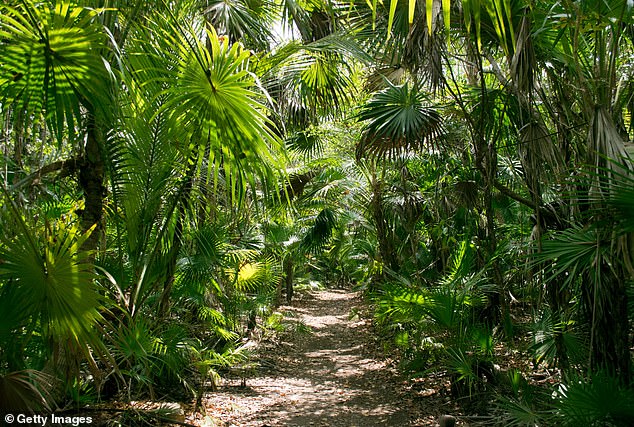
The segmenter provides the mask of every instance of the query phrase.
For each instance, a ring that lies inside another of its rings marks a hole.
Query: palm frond
[[[7,236],[3,236],[5,242],[0,249],[0,259],[4,260],[0,268],[0,275],[12,284],[0,288],[2,312],[9,314],[0,321],[0,336],[4,339],[16,330],[27,325],[42,327],[43,336],[54,337],[59,340],[69,340],[84,348],[91,342],[95,342],[96,333],[93,327],[101,318],[98,310],[101,306],[101,299],[93,280],[92,266],[88,262],[88,254],[80,250],[81,244],[88,236],[79,232],[78,225],[67,226],[58,221],[49,233],[39,236],[25,226],[22,232],[7,240]]]
[[[281,141],[273,132],[265,113],[267,109],[258,101],[263,95],[257,91],[253,75],[248,71],[250,54],[238,42],[230,45],[227,39],[217,35],[213,28],[205,32],[210,48],[197,35],[193,28],[183,28],[167,20],[167,22],[150,23],[144,32],[158,31],[164,36],[152,55],[153,64],[146,71],[150,84],[162,89],[153,95],[157,99],[165,99],[156,114],[166,114],[176,128],[181,130],[178,143],[183,150],[198,152],[198,159],[207,158],[207,172],[216,184],[222,174],[225,181],[229,200],[242,203],[247,187],[255,189],[257,177],[264,181],[275,181],[276,174],[281,168],[283,161],[283,153]],[[159,53],[168,51],[175,54],[167,57]],[[147,36],[151,40],[157,40],[155,36]]]
[[[279,79],[287,97],[281,105],[282,111],[288,111],[287,116],[297,115],[296,111],[306,110],[309,121],[319,116],[333,116],[350,103],[351,97],[354,92],[354,87],[348,70],[341,66],[339,57],[330,52],[321,49],[317,50],[303,50],[286,60],[279,73]]]
[[[106,95],[110,90],[108,84],[109,76],[100,53],[105,47],[105,35],[95,18],[100,11],[72,5],[68,2],[38,2],[26,1],[15,7],[4,5],[0,7],[0,55],[4,59],[0,64],[0,96],[2,109],[12,108],[16,128],[29,129],[43,118],[61,144],[66,131],[72,141],[83,116],[80,106],[89,107],[94,111],[101,109],[107,111]]]
[[[361,120],[367,120],[363,136],[357,147],[357,157],[367,156],[389,156],[393,157],[406,151],[421,151],[427,149],[440,148],[444,131],[441,115],[434,107],[428,105],[425,95],[415,88],[410,88],[407,83],[400,86],[392,86],[374,95],[361,110],[357,117]]]
[[[588,164],[592,166],[595,179],[591,183],[589,192],[592,199],[596,201],[609,199],[611,190],[618,182],[623,171],[623,167],[627,169],[631,169],[631,163],[625,150],[624,142],[619,133],[608,111],[604,108],[596,108],[594,114],[588,135]],[[623,166],[619,167],[619,163]]]
[[[401,284],[393,283],[384,285],[381,294],[377,296],[379,306],[376,315],[380,323],[388,321],[395,323],[416,324],[425,319],[429,312],[429,308],[433,305],[433,300],[429,292],[415,288],[406,284]]]
[[[145,110],[139,109],[130,111],[123,124],[123,128],[117,136],[124,148],[124,153],[119,157],[118,162],[113,170],[114,191],[125,219],[128,250],[133,262],[138,261],[140,256],[147,251],[165,214],[166,203],[175,198],[178,193],[178,183],[182,178],[183,171],[176,166],[183,163],[181,154],[171,143],[171,123],[165,114],[152,117],[156,111],[149,108]]]
[[[564,283],[568,285],[576,284],[581,274],[587,267],[597,268],[606,252],[606,246],[601,244],[602,240],[596,229],[573,226],[571,228],[552,234],[551,238],[542,242],[542,252],[535,255],[536,261],[541,262],[555,260],[551,276],[555,277],[565,273]]]
[[[273,35],[270,29],[272,25],[271,13],[267,11],[267,6],[271,7],[268,1],[248,1],[240,0],[236,1],[218,0],[207,1],[207,8],[203,11],[211,24],[216,27],[220,34],[230,37],[232,41],[242,40],[248,46],[252,46],[260,50],[267,50]]]
[[[53,399],[49,392],[54,389],[55,378],[41,371],[29,370],[12,372],[0,376],[0,409],[5,413],[17,412],[30,413],[34,413],[40,411],[50,411],[54,403]]]
[[[520,129],[521,141],[518,149],[523,170],[526,176],[527,184],[532,191],[536,191],[540,184],[550,175],[558,176],[563,169],[563,161],[559,152],[552,140],[548,135],[547,129],[543,123],[531,122]],[[537,196],[541,197],[541,193]]]
[[[324,144],[323,137],[316,132],[309,129],[308,129],[294,133],[290,138],[287,139],[287,146],[292,152],[296,152],[306,158],[318,155],[323,149]]]
[[[335,211],[329,208],[323,208],[317,215],[312,226],[305,235],[302,240],[301,245],[307,252],[316,253],[324,249],[330,240],[333,234],[333,232],[338,223]]]
[[[576,381],[571,381],[567,384],[561,386],[557,398],[556,408],[560,423],[566,426],[591,425],[630,425],[634,420],[634,392],[629,388],[622,385],[619,379],[603,373],[596,373],[589,379],[580,378]]]
[[[556,363],[561,354],[558,354],[557,341],[559,340],[565,355],[573,364],[583,363],[587,355],[587,337],[584,337],[579,327],[571,320],[558,322],[560,324],[554,324],[553,320],[552,313],[546,310],[543,314],[541,319],[535,324],[533,335],[533,344],[530,349],[533,353],[537,362],[544,362],[550,365]]]

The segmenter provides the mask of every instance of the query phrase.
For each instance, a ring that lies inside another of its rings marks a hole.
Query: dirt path
[[[356,308],[363,306],[359,295],[348,291],[328,290],[305,295],[290,307],[281,307],[281,311],[293,313],[296,319],[312,329],[312,333],[289,335],[289,340],[263,352],[262,366],[253,378],[248,379],[246,388],[239,388],[240,380],[225,383],[218,392],[209,394],[204,401],[208,414],[215,422],[210,425],[241,426],[394,426],[421,425],[416,403],[406,395],[403,379],[379,356],[370,331],[368,321],[354,315]]]

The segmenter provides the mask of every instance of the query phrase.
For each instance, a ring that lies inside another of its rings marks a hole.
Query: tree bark
[[[372,196],[370,208],[376,229],[378,245],[379,245],[379,253],[384,264],[394,271],[398,271],[399,265],[394,248],[392,240],[389,235],[389,228],[384,214],[382,195],[382,182],[375,176],[373,176],[373,181],[371,184]]]
[[[624,275],[617,277],[613,272],[613,268],[604,263],[596,267],[602,271],[595,278],[587,274],[584,278],[583,294],[586,311],[591,323],[591,344],[589,365],[592,372],[605,372],[620,380],[627,386],[631,382],[629,326],[627,304],[628,306]]]
[[[83,231],[87,231],[94,227],[89,237],[84,243],[82,247],[83,250],[94,251],[98,248],[98,244],[104,232],[103,215],[103,204],[105,193],[104,181],[105,177],[105,163],[103,153],[104,139],[103,132],[96,120],[94,114],[89,112],[87,122],[87,131],[86,142],[83,155],[79,163],[79,182],[84,194],[84,208],[81,214],[81,222]],[[90,257],[94,260],[94,254]]]
[[[286,299],[287,303],[291,303],[294,291],[293,285],[294,275],[294,264],[292,258],[288,255],[284,260],[285,283],[286,293]]]

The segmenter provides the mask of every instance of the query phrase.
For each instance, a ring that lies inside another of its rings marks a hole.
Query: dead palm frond
[[[540,122],[530,122],[520,129],[520,143],[518,147],[519,158],[524,172],[528,187],[535,199],[535,203],[540,203],[541,195],[541,184],[546,181],[546,177],[556,177],[563,171],[563,160],[556,145],[553,142],[544,124]],[[556,178],[550,180],[556,182]]]
[[[603,107],[596,107],[588,134],[587,147],[587,162],[592,168],[594,178],[591,183],[589,191],[592,199],[599,203],[610,198],[613,188],[621,179],[623,168],[617,165],[624,165],[626,169],[631,171],[632,167],[622,139],[608,111]]]
[[[36,413],[42,411],[50,412],[54,403],[49,391],[54,389],[55,378],[43,372],[34,370],[23,370],[0,375],[0,410],[4,413],[18,412],[27,413]]]
[[[526,12],[521,21],[516,38],[516,43],[513,56],[510,65],[510,73],[517,90],[523,94],[532,94],[535,84],[535,71],[537,68],[535,53],[532,39],[531,26],[531,17]]]

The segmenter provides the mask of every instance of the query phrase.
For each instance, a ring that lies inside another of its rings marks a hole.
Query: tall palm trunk
[[[103,130],[92,112],[89,112],[87,120],[87,129],[86,142],[83,157],[80,163],[79,172],[79,182],[84,195],[84,208],[81,214],[82,227],[85,232],[94,227],[89,237],[85,242],[82,249],[89,251],[93,251],[97,249],[99,241],[103,235],[104,231],[103,216],[103,207],[105,192],[104,182],[105,176],[105,163],[103,154],[104,140],[104,135]]]
[[[171,247],[167,256],[167,265],[165,270],[164,281],[159,304],[159,316],[164,317],[169,313],[170,303],[170,299],[175,278],[177,262],[182,247],[184,226],[187,212],[186,207],[192,192],[197,161],[194,154],[190,160],[188,169],[186,173],[184,184],[181,191],[175,226]]]
[[[386,219],[383,205],[382,180],[376,176],[375,171],[373,171],[371,186],[372,196],[370,207],[373,219],[375,224],[380,255],[384,264],[394,271],[398,271],[399,265],[392,239],[389,234],[389,226]]]
[[[584,277],[583,293],[586,311],[591,318],[591,340],[590,369],[595,370],[606,370],[626,383],[631,381],[629,344],[630,340],[630,327],[627,306],[627,294],[625,284],[627,280],[627,269],[623,259],[629,251],[629,236],[616,237],[614,227],[597,233],[597,245],[597,249],[608,242],[611,250],[604,256],[597,255],[597,263],[593,266],[594,274]],[[591,223],[599,223],[606,220],[604,210],[606,201],[616,192],[623,173],[627,174],[631,173],[631,163],[626,158],[624,144],[608,111],[603,107],[597,107],[594,111],[588,136],[588,162],[593,168],[590,179],[589,198],[596,214],[590,218]]]
[[[597,266],[602,270],[597,277],[584,276],[583,296],[584,304],[591,322],[591,346],[589,358],[589,366],[592,371],[606,371],[625,384],[629,384],[631,380],[631,368],[629,326],[625,281],[614,275],[609,265]]]

